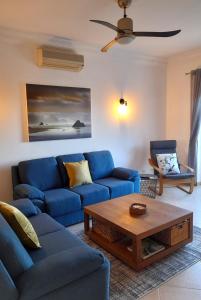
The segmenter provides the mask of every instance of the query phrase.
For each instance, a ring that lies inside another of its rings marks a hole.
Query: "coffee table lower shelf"
[[[188,243],[192,242],[192,221],[190,217],[189,230],[189,234],[187,238],[176,244],[171,246],[169,245],[165,245],[165,249],[147,258],[142,258],[142,251],[141,247],[142,243],[142,240],[138,238],[138,239],[132,237],[132,242],[133,240],[132,247],[133,251],[128,250],[126,246],[119,241],[111,242],[106,238],[93,230],[90,226],[90,218],[88,214],[85,214],[85,234],[87,234],[91,240],[92,240],[114,256],[121,260],[135,270],[139,271],[153,263],[158,261],[174,252],[181,247]]]
[[[124,262],[132,268],[137,271],[139,271],[144,268],[157,261],[169,255],[174,252],[178,249],[186,244],[191,242],[192,240],[193,239],[189,238],[173,246],[168,246],[163,250],[160,252],[155,254],[150,257],[145,259],[141,258],[141,260],[136,260],[136,253],[134,252],[129,251],[126,247],[118,242],[110,242],[106,239],[100,235],[94,232],[90,229],[86,234],[90,237],[90,239],[97,243],[99,245],[104,249],[116,257]]]

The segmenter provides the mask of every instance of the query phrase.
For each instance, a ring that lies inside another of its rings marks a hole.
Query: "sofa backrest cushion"
[[[73,162],[78,162],[86,159],[82,153],[77,153],[75,154],[70,154],[57,156],[56,159],[58,163],[60,172],[62,178],[63,186],[69,186],[69,178],[67,174],[66,169],[64,165],[64,163]]]
[[[90,172],[92,177],[92,180],[95,180],[111,176],[112,171],[114,168],[114,164],[112,156],[110,152],[106,150],[102,150],[104,151],[96,151],[92,152],[84,153],[85,159],[88,160]]]
[[[30,268],[33,264],[33,262],[30,256],[26,250],[23,246],[15,233],[11,228],[2,215],[0,213],[0,259],[3,263],[13,280],[14,279],[20,275],[25,271]]]
[[[36,159],[31,160],[23,161],[19,163],[19,174],[21,182],[22,183],[28,184],[33,186],[37,188],[42,191],[45,191],[51,189],[62,187],[62,184],[60,175],[56,158],[52,157]]]

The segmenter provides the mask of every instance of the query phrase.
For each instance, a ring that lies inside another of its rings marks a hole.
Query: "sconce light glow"
[[[122,97],[119,101],[120,104],[118,108],[118,111],[121,116],[125,116],[127,113],[127,101],[125,101]]]

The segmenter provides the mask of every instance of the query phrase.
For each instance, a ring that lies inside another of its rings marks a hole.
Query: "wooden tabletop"
[[[162,230],[169,227],[190,216],[192,217],[192,212],[157,200],[154,200],[140,194],[132,194],[117,198],[107,201],[85,207],[85,213],[95,217],[120,229],[126,232],[136,236],[141,236],[149,234],[151,235],[156,231]],[[142,203],[147,205],[147,210],[146,214],[139,216],[134,217],[130,216],[129,211],[129,206],[135,202]]]

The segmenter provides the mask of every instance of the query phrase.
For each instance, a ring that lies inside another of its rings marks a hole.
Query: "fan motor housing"
[[[126,32],[127,33],[132,33],[133,31],[133,22],[131,18],[125,17],[123,18],[122,18],[118,21],[117,26],[120,29]]]

